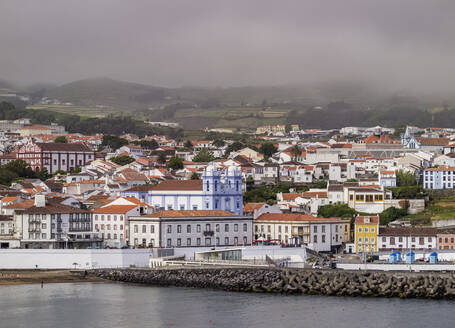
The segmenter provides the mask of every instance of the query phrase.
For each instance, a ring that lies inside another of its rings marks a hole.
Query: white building
[[[304,244],[313,250],[326,252],[331,251],[341,246],[343,242],[349,242],[350,225],[350,221],[337,218],[318,218],[311,215],[303,214],[298,214],[282,213],[280,214],[268,213],[262,215],[255,219],[254,224],[254,236],[255,240],[268,240],[277,241],[283,244]]]
[[[104,245],[118,248],[126,245],[128,240],[128,219],[131,217],[140,215],[140,206],[136,204],[120,205],[113,205],[109,204],[107,205],[93,210],[93,232],[97,233],[100,238],[104,240]]]
[[[45,199],[44,195],[36,195],[34,206],[26,209],[21,214],[14,214],[21,216],[22,222],[22,235],[21,244],[26,248],[70,248],[82,246],[93,246],[98,240],[92,233],[92,216],[90,211],[71,206],[63,205],[59,203]]]
[[[380,251],[405,250],[432,250],[437,249],[437,228],[427,227],[380,227],[379,230],[378,241],[379,245],[378,246]]]
[[[455,167],[438,167],[436,168],[429,168],[425,169],[423,179],[423,185],[424,189],[453,189],[455,186]]]
[[[241,216],[222,210],[181,210],[183,211],[165,210],[142,216],[134,216],[129,219],[129,242],[132,246],[140,245],[158,247],[188,247],[229,246],[252,245],[252,217]]]
[[[388,171],[384,170],[379,172],[379,184],[381,188],[383,190],[388,187],[396,187],[396,176],[395,171]]]

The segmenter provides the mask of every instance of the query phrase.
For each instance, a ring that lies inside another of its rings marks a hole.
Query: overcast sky
[[[0,0],[0,78],[23,83],[47,82],[62,83],[93,77],[106,77],[163,86],[201,85],[208,86],[273,85],[319,81],[366,80],[402,88],[454,90],[455,77],[455,1],[421,0],[332,0],[297,1],[237,0],[166,0],[160,1],[140,0],[70,0]]]

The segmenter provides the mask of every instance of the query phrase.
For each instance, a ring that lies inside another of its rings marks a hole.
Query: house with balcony
[[[287,245],[288,244],[302,244],[307,246],[317,252],[329,252],[341,247],[342,244],[350,241],[349,235],[350,231],[350,221],[339,218],[319,218],[308,214],[286,213],[267,213],[261,215],[254,220],[254,240],[272,241]]]

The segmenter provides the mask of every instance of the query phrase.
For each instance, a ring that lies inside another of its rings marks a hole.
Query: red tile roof
[[[110,214],[124,214],[132,210],[138,206],[136,205],[110,205],[96,209],[93,210],[93,213]]]
[[[365,218],[370,218],[370,224],[379,224],[379,216],[357,216],[355,220],[355,224],[364,224],[365,220]]]
[[[264,213],[254,220],[257,221],[300,221],[317,222],[321,222],[346,221],[339,218],[328,218],[316,217],[312,215],[308,214],[288,213]]]
[[[238,216],[238,215],[222,210],[166,210],[162,211],[159,211],[145,216],[150,217],[218,217],[216,216],[227,217]]]

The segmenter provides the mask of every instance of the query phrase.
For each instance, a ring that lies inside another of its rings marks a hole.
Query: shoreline
[[[106,282],[106,280],[92,275],[84,275],[84,271],[61,269],[48,269],[50,270],[42,269],[4,269],[0,271],[0,286],[6,286],[30,284],[35,284],[64,283],[87,282]]]

